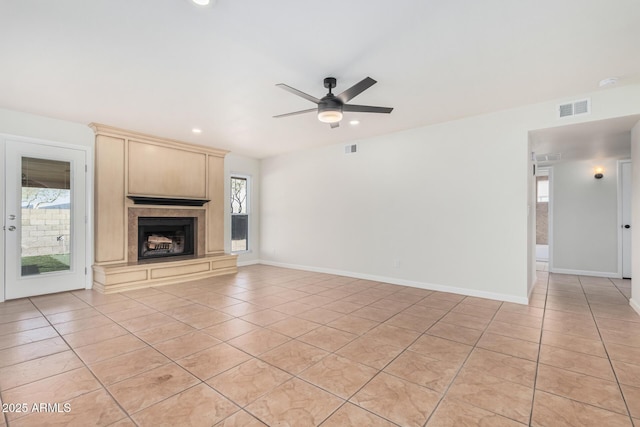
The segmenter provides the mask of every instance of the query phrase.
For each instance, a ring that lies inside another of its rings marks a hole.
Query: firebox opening
[[[154,258],[193,255],[195,254],[195,232],[196,218],[190,217],[138,217],[138,260]]]

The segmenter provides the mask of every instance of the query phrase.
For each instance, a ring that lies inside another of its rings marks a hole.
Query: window
[[[235,252],[248,251],[249,247],[248,236],[248,199],[248,194],[249,190],[247,177],[231,176],[231,252]]]
[[[549,180],[547,179],[539,179],[537,182],[537,202],[540,203],[545,202],[549,202]]]

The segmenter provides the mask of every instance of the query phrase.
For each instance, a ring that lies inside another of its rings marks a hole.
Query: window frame
[[[251,176],[249,175],[238,173],[231,173],[229,176],[229,197],[228,202],[232,203],[232,183],[234,179],[241,179],[246,180],[246,192],[245,209],[246,213],[234,213],[230,203],[230,225],[229,229],[230,247],[230,253],[237,254],[247,253],[251,252],[251,241],[250,237],[251,227],[250,221],[251,215],[251,196],[252,192],[251,187]],[[247,227],[246,234],[247,236],[246,249],[234,251],[233,248],[233,216],[247,216]]]

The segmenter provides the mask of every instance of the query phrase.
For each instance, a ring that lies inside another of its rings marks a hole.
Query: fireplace
[[[138,217],[138,260],[152,259],[169,257],[195,255],[196,218],[192,217]]]

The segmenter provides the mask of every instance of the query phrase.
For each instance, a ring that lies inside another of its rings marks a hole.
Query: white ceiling
[[[218,0],[214,7],[197,7],[189,0],[0,0],[0,107],[83,123],[97,122],[151,134],[229,149],[235,152],[260,158],[313,146],[343,142],[477,114],[596,90],[599,79],[617,75],[622,85],[640,75],[639,43],[640,37],[640,2],[636,0],[449,0],[346,0]],[[309,114],[274,120],[273,115],[314,107],[311,103],[275,87],[275,83],[285,83],[319,98],[326,93],[321,80],[329,75],[338,78],[337,94],[369,75],[379,83],[354,99],[353,103],[396,107],[390,115],[347,113],[341,127],[332,129]],[[190,133],[193,126],[203,129],[201,136]],[[354,117],[362,122],[357,127],[347,124]]]
[[[541,166],[552,164],[557,161],[545,161],[541,159],[546,155],[554,156],[560,154],[558,161],[562,162],[567,161],[594,159],[617,158],[617,159],[630,158],[631,152],[631,130],[640,120],[640,115],[634,115],[617,118],[563,126],[530,132],[531,147],[535,154]]]

